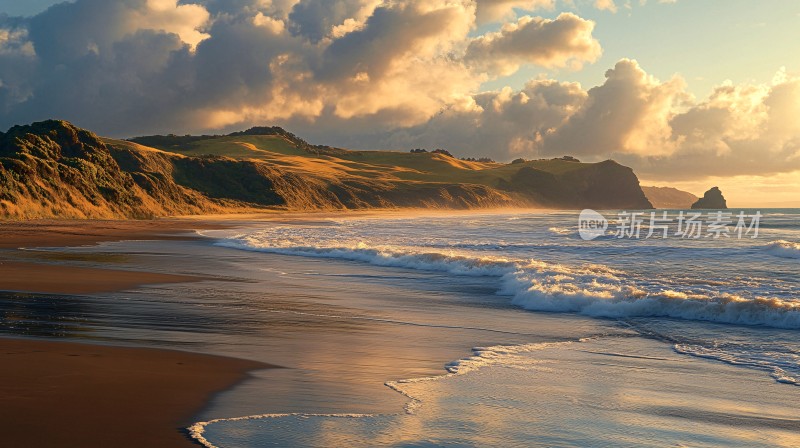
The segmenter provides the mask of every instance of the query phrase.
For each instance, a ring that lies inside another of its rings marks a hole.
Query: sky
[[[458,156],[489,156],[501,161],[571,155],[586,161],[613,159],[632,167],[645,185],[676,186],[700,195],[711,186],[719,185],[733,207],[800,205],[800,13],[800,2],[793,0],[505,0],[77,0],[67,3],[44,0],[0,0],[0,129],[47,118],[62,118],[106,136],[121,137],[159,133],[223,133],[259,125],[280,125],[314,143],[338,145],[358,149],[446,148]]]

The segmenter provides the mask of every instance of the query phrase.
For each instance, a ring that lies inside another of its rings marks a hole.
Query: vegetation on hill
[[[631,169],[610,160],[594,164],[581,164],[562,159],[555,159],[546,164],[530,162],[514,173],[508,181],[502,180],[500,187],[505,190],[525,193],[536,202],[545,206],[555,208],[575,208],[614,209],[619,208],[646,209],[653,208],[639,186],[637,177]]]
[[[669,187],[658,187],[642,186],[643,191],[655,208],[660,209],[688,209],[699,199],[694,194]]]
[[[0,137],[0,216],[16,218],[53,217],[88,218],[142,218],[158,216],[279,209],[289,210],[350,209],[410,207],[435,208],[488,208],[526,206],[543,206],[557,208],[650,208],[632,170],[610,161],[594,164],[581,163],[571,158],[525,161],[505,165],[484,159],[462,160],[440,151],[424,152],[354,151],[310,144],[281,128],[256,128],[224,136],[148,136],[127,141],[101,138],[66,122],[54,120],[14,127]]]
[[[324,145],[313,145],[292,133],[278,126],[271,127],[254,127],[245,131],[235,132],[227,135],[179,136],[173,134],[136,137],[128,140],[138,144],[168,151],[184,151],[194,147],[201,147],[198,143],[210,140],[219,140],[225,137],[233,137],[236,141],[239,137],[248,136],[274,137],[270,140],[277,142],[284,142],[293,148],[314,154],[335,154],[341,152],[339,149]]]

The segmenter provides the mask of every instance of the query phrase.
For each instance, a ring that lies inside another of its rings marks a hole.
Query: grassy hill
[[[284,210],[321,210],[413,207],[424,208],[482,208],[542,206],[556,208],[650,208],[633,171],[612,161],[594,164],[558,159],[507,164],[461,160],[445,154],[425,152],[354,151],[309,143],[280,128],[258,128],[223,136],[150,136],[126,140],[105,139],[65,122],[52,120],[25,126],[16,126],[0,136],[0,216],[15,218],[52,217],[103,218],[140,218],[158,216],[279,209]]]
[[[412,188],[416,183],[470,185],[483,186],[510,196],[511,204],[560,208],[650,208],[650,204],[638,185],[638,180],[631,170],[612,161],[597,163],[582,163],[571,158],[541,159],[509,164],[461,160],[441,153],[430,152],[354,151],[326,146],[314,146],[279,128],[256,128],[227,136],[204,136],[200,138],[188,136],[153,136],[136,138],[131,141],[154,145],[158,148],[190,156],[213,155],[245,161],[262,161],[305,175],[340,179],[379,180],[404,184],[404,188]],[[259,130],[266,130],[270,135],[258,135]]]
[[[643,191],[655,208],[660,209],[689,209],[699,198],[693,194],[688,192],[669,187],[642,186]]]

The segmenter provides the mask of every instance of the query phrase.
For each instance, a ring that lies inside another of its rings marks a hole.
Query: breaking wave
[[[339,259],[363,262],[378,266],[444,272],[461,276],[485,276],[499,279],[498,294],[511,297],[512,303],[527,310],[554,312],[566,312],[606,318],[661,317],[744,325],[758,325],[787,329],[800,329],[800,302],[771,297],[743,297],[725,292],[702,291],[694,293],[638,285],[636,279],[621,271],[599,264],[568,266],[533,260],[518,260],[492,256],[483,257],[467,254],[435,252],[388,246],[371,247],[361,242],[350,247],[281,246],[280,242],[257,233],[219,241],[217,244],[228,247],[287,255]]]
[[[796,243],[783,240],[777,240],[769,243],[766,247],[767,252],[775,256],[785,258],[800,259],[800,243]]]

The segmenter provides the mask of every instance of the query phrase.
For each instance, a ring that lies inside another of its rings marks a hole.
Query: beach
[[[722,242],[620,241],[608,237],[590,246],[577,237],[574,212],[506,212],[478,213],[296,214],[175,220],[159,230],[157,223],[134,238],[118,233],[64,248],[47,241],[39,251],[3,249],[2,259],[65,268],[170,276],[129,286],[61,295],[39,290],[33,281],[25,292],[0,292],[1,330],[7,341],[59,340],[19,373],[25,380],[32,372],[81,371],[80,361],[88,363],[97,346],[108,350],[109,378],[132,384],[114,369],[125,364],[142,385],[139,396],[171,396],[166,391],[179,388],[192,397],[173,413],[141,418],[130,438],[148,432],[178,441],[220,448],[430,445],[441,446],[665,446],[795,446],[800,439],[800,423],[795,410],[800,372],[792,308],[794,259],[774,250],[771,241],[796,231],[796,218],[787,212],[764,224],[765,241]],[[202,385],[196,375],[206,368],[169,369],[171,377],[152,375],[177,362],[216,365],[227,372]],[[683,263],[707,257],[729,260],[712,271],[684,272]],[[45,419],[54,400],[41,394],[27,403]],[[756,288],[772,301],[719,299]],[[110,426],[83,417],[71,426],[101,433]],[[747,279],[734,269],[744,258],[750,261]],[[30,393],[43,389],[37,384],[11,379],[6,384],[28,384]],[[161,405],[144,401],[144,409]]]
[[[138,271],[130,271],[65,265],[70,261],[91,261],[91,257],[80,260],[59,259],[51,254],[42,254],[29,250],[44,247],[70,247],[96,244],[103,241],[148,239],[159,240],[187,238],[186,234],[193,230],[187,223],[174,220],[152,221],[11,221],[0,223],[0,284],[0,290],[10,291],[62,294],[74,294],[102,292],[133,288],[138,285],[190,281],[199,280],[191,277]],[[209,224],[196,227],[215,227]],[[99,257],[98,262],[108,261]]]
[[[196,446],[183,431],[197,411],[203,408],[212,395],[230,387],[245,378],[250,371],[269,367],[260,363],[236,359],[164,350],[127,348],[97,345],[1,338],[0,343],[0,356],[3,367],[0,371],[0,420],[2,424],[2,445],[8,447],[167,447]]]
[[[0,371],[0,416],[3,446],[116,447],[165,447],[196,446],[183,429],[190,424],[195,413],[202,409],[213,394],[228,388],[247,377],[249,371],[271,367],[266,364],[238,359],[175,351],[36,340],[0,338],[0,355],[3,367]],[[134,288],[139,285],[197,281],[201,278],[133,270],[105,269],[68,265],[69,258],[14,253],[16,248],[59,247],[90,245],[105,241],[128,240],[171,240],[187,238],[184,234],[195,228],[214,228],[218,225],[167,221],[34,221],[0,223],[0,290],[30,293],[48,293],[60,295],[108,292]],[[92,256],[79,258],[79,262],[105,260]]]
[[[662,0],[369,0],[0,0],[0,448],[435,448],[800,448],[800,64],[796,57],[800,3],[796,0],[751,3]]]

